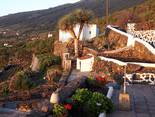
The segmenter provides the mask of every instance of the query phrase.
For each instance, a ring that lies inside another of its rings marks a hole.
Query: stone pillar
[[[30,67],[32,71],[38,72],[40,69],[40,67],[39,60],[35,54],[33,54],[31,66]]]

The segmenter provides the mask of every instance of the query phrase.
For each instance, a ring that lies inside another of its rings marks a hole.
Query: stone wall
[[[137,62],[149,62],[154,63],[155,61],[155,55],[148,50],[145,46],[138,42],[135,42],[135,46],[129,49],[130,50],[121,51],[123,52],[113,53],[108,53],[106,54],[102,53],[102,56],[108,57],[109,59],[109,57],[124,61]]]
[[[34,54],[33,54],[31,66],[30,67],[32,71],[38,72],[40,69],[40,65],[38,57]]]
[[[100,60],[99,61],[95,61],[93,67],[93,71],[95,72],[102,71],[106,72],[107,71],[114,73],[124,73],[124,65],[120,65],[117,63],[111,62],[113,61]],[[127,73],[133,73],[140,72],[138,73],[150,72],[155,73],[155,68],[151,67],[153,68],[149,67],[143,67],[139,65],[128,63],[127,66]]]
[[[81,87],[81,86],[85,85],[86,78],[85,77],[81,77],[81,78],[76,79],[72,81],[66,85],[59,88],[53,93],[52,93],[50,101],[52,103],[61,103],[65,101],[65,99],[66,99],[74,93],[76,89]]]
[[[83,53],[82,51],[83,55],[91,54],[95,56],[99,55],[98,54],[98,52],[92,49],[85,47],[83,49]]]
[[[128,39],[129,38],[123,35],[119,35],[121,34],[115,32],[111,30],[109,33],[108,37],[108,41],[112,44],[113,44],[113,48],[116,49],[122,48],[127,46]]]

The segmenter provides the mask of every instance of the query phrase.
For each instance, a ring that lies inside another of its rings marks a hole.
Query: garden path
[[[18,111],[10,109],[5,109],[7,108],[3,109],[5,108],[0,108],[0,117],[26,117],[28,114],[29,113],[25,113]]]
[[[72,70],[72,71],[68,79],[68,82],[72,81],[83,76],[88,76],[89,72],[81,72],[78,70],[74,70],[76,69]]]
[[[119,111],[118,106],[118,97],[120,92],[119,90],[115,90],[112,99],[116,106],[116,109],[112,114],[108,114],[107,117],[155,117],[155,87],[153,84],[152,86],[150,85],[133,84],[132,84],[127,87],[127,92],[130,94],[131,98],[130,97],[131,101],[131,111]]]

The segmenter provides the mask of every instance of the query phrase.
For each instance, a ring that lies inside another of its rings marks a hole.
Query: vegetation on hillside
[[[33,53],[38,54],[43,54],[47,53],[52,54],[54,45],[54,38],[48,38],[50,39],[42,40],[37,40],[25,42],[26,41],[20,41],[15,44],[12,48],[2,47],[4,46],[0,47],[0,68],[1,68],[5,67],[8,63],[8,62],[12,64],[19,64],[23,66],[24,67],[29,67],[32,59],[32,55]]]
[[[144,3],[139,5],[134,5],[136,6],[127,9],[112,13],[109,17],[109,24],[116,25],[117,25],[123,28],[126,28],[126,24],[129,22],[133,22],[138,23],[139,28],[142,29],[150,29],[155,28],[155,1],[153,0],[145,0],[145,2]],[[105,19],[101,18],[99,19],[95,19],[95,20],[98,25],[100,29],[100,31],[104,31],[105,25]]]
[[[33,33],[35,32],[39,32],[55,30],[55,29],[57,22],[60,18],[61,17],[73,10],[82,8],[85,9],[89,10],[93,10],[98,17],[102,17],[105,13],[104,4],[104,0],[81,0],[80,2],[72,4],[68,4],[56,7],[43,10],[28,12],[13,14],[7,15],[9,16],[0,17],[0,26],[3,28],[8,29],[8,28],[13,30],[14,31],[18,31],[20,35],[23,35],[23,37],[28,36],[27,34]],[[111,13],[134,6],[141,3],[145,1],[146,0],[127,0],[129,1],[121,0],[110,0],[111,8]]]
[[[61,63],[61,58],[59,56],[55,56],[47,53],[43,54],[38,54],[37,57],[39,58],[40,68],[41,71],[47,70],[47,68],[53,65],[60,65]]]
[[[29,90],[35,86],[36,84],[32,82],[28,75],[30,75],[28,73],[23,71],[18,71],[20,72],[17,72],[16,76],[17,78],[15,82],[15,89],[20,90]]]

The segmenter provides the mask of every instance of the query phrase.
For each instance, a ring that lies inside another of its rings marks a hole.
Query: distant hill
[[[75,9],[80,8],[89,9],[94,11],[97,17],[101,17],[103,16],[105,12],[104,7],[104,0],[80,0],[82,1],[72,4],[67,4],[56,7],[43,10],[34,11],[17,13],[15,14],[11,14],[6,16],[0,17],[0,29],[10,29],[15,31],[19,31],[21,33],[27,33],[35,31],[40,31],[55,30],[57,23],[57,22],[61,17]],[[115,12],[113,11],[118,11],[124,9],[137,5],[144,2],[146,0],[110,0],[110,5],[111,3],[110,9],[111,7],[111,13]]]

